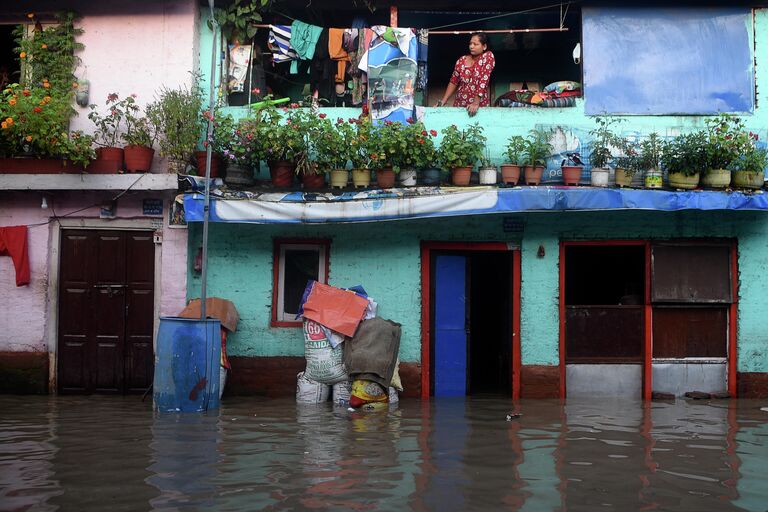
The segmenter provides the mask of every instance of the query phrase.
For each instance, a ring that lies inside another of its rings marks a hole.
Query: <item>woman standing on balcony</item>
[[[488,48],[488,36],[482,32],[476,32],[471,35],[469,46],[469,55],[461,56],[456,63],[450,81],[442,98],[435,106],[442,106],[447,103],[451,96],[456,93],[453,106],[458,107],[466,107],[468,114],[473,117],[480,107],[490,106],[490,90],[489,85],[491,73],[495,65],[495,58],[493,54]]]

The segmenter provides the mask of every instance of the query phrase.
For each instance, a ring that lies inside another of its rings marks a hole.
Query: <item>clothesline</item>
[[[433,30],[429,31],[429,35],[465,35],[479,32],[483,32],[487,34],[504,33],[523,33],[546,32],[566,32],[570,29],[566,27],[558,27],[556,28],[535,28],[513,29],[494,29],[484,30],[480,29],[472,30],[459,30],[447,31]],[[272,24],[255,24],[251,26],[258,28],[271,28]]]

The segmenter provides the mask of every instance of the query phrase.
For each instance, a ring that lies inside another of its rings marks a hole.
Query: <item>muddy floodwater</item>
[[[210,414],[154,414],[150,401],[142,403],[138,397],[0,397],[0,510],[394,510],[528,510],[682,510],[689,511],[768,510],[768,412],[761,410],[768,402],[751,400],[651,402],[603,399],[592,401],[513,401],[497,398],[447,399],[428,402],[405,400],[388,411],[354,412],[330,405],[298,406],[292,401],[226,397],[220,410]],[[523,414],[507,422],[507,414]]]

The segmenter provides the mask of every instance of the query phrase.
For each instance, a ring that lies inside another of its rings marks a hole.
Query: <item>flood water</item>
[[[0,397],[0,510],[485,510],[684,510],[689,511],[768,510],[768,412],[761,411],[766,401],[687,401],[642,403],[623,400],[575,401],[512,401],[503,399],[404,400],[388,411],[354,412],[330,405],[298,406],[292,401],[226,397],[219,411],[207,414],[159,415],[137,397]],[[506,422],[507,413],[522,412],[521,418]]]

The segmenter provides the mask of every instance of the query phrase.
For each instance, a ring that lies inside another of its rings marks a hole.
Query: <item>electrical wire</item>
[[[560,2],[560,3],[539,7],[506,13],[487,17],[464,21],[433,27],[426,30],[436,30],[441,29],[472,23],[491,20],[525,13],[549,9],[556,7],[562,7],[564,4],[569,5],[574,2]]]

